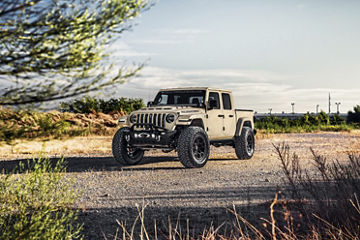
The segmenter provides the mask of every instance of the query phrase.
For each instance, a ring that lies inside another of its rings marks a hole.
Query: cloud
[[[154,30],[156,34],[156,38],[143,39],[139,39],[134,41],[133,42],[137,44],[154,44],[165,45],[182,44],[180,43],[195,41],[199,37],[202,35],[210,33],[210,31],[204,29],[190,28],[180,28],[178,29],[156,29]]]
[[[180,29],[170,30],[164,30],[171,34],[180,35],[198,35],[210,33],[210,31],[202,29],[190,28],[178,28]]]
[[[184,42],[180,40],[174,40],[176,39],[171,40],[167,39],[144,39],[142,40],[135,40],[134,42],[138,44],[154,44],[165,45],[178,44]]]
[[[296,4],[295,7],[296,5],[296,9],[300,10],[300,11],[304,9],[306,6],[305,4]]]
[[[137,51],[132,48],[122,40],[119,40],[113,43],[107,48],[106,53],[110,55],[112,59],[127,57],[148,57],[153,56],[158,54],[154,53],[142,52]]]
[[[195,86],[210,87],[217,87],[232,90],[235,97],[236,107],[253,109],[259,112],[267,112],[268,108],[272,108],[274,112],[291,112],[291,102],[295,102],[295,111],[300,112],[315,111],[316,104],[319,104],[321,109],[327,112],[328,100],[328,95],[331,91],[333,109],[335,112],[335,102],[341,102],[341,110],[346,111],[350,110],[355,104],[359,104],[358,97],[360,94],[360,89],[302,88],[297,88],[289,84],[280,84],[285,79],[297,79],[299,76],[291,76],[278,73],[260,70],[217,69],[180,70],[152,67],[147,67],[142,70],[141,76],[132,80],[121,86],[122,89],[118,92],[119,96],[135,97],[139,97],[143,98],[147,101],[152,100],[158,90],[162,88]]]

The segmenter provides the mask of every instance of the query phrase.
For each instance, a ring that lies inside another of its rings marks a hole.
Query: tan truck
[[[183,88],[161,89],[153,102],[149,102],[147,107],[133,112],[129,115],[120,118],[119,122],[120,128],[113,137],[112,150],[115,159],[122,165],[132,165],[137,164],[141,161],[146,150],[155,149],[160,149],[167,153],[173,150],[178,152],[180,162],[187,168],[203,167],[206,163],[209,157],[210,149],[210,145],[217,147],[228,145],[234,147],[236,155],[240,159],[249,159],[253,156],[255,145],[254,114],[252,110],[235,109],[231,91],[221,89],[193,87],[191,88]]]

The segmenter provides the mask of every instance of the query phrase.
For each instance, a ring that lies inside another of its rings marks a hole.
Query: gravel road
[[[298,154],[304,167],[308,169],[312,168],[310,147],[331,159],[345,160],[348,153],[360,154],[360,132],[346,133],[283,134],[257,137],[255,156],[250,160],[236,160],[233,148],[229,147],[211,148],[211,158],[203,169],[184,169],[177,159],[175,153],[165,154],[159,151],[147,152],[144,160],[140,165],[128,167],[119,166],[113,159],[109,148],[101,153],[95,151],[78,154],[66,153],[66,159],[68,163],[67,176],[76,179],[75,188],[81,191],[82,195],[76,204],[76,208],[80,209],[80,220],[85,222],[84,229],[86,239],[97,239],[106,237],[112,240],[118,226],[116,220],[125,221],[129,227],[137,215],[136,205],[142,206],[146,204],[145,221],[152,229],[156,219],[159,231],[166,231],[169,219],[174,225],[178,221],[184,223],[188,218],[191,225],[190,229],[195,235],[212,223],[216,226],[232,218],[232,214],[227,210],[235,205],[242,215],[249,218],[257,218],[268,211],[266,203],[272,200],[277,189],[283,188],[282,171],[273,146],[284,142],[290,146],[291,150]],[[10,169],[22,159],[12,159],[2,160],[0,167]],[[111,142],[111,137],[102,139],[104,144]],[[90,137],[85,141],[93,141]]]

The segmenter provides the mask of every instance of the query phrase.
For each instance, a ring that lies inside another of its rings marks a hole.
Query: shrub
[[[360,105],[358,105],[354,106],[354,112],[350,111],[349,110],[348,115],[347,122],[350,123],[360,123]]]
[[[70,102],[64,103],[59,104],[62,111],[72,112],[77,113],[88,113],[95,112],[110,113],[116,111],[121,112],[119,111],[124,111],[127,113],[137,110],[145,106],[142,99],[138,99],[124,98],[104,100],[102,99],[98,99],[91,97],[84,97],[86,98],[78,99]]]
[[[65,114],[54,112],[45,113],[41,112],[28,111],[24,110],[16,111],[9,109],[0,110],[0,139],[9,143],[14,139],[25,138],[33,138],[37,137],[50,138],[59,138],[65,136],[81,135],[85,130],[79,126],[71,125],[67,118]]]
[[[77,213],[70,209],[78,195],[71,188],[71,182],[64,178],[64,167],[63,160],[59,161],[53,167],[49,159],[40,158],[31,162],[29,161],[26,168],[23,164],[20,164],[17,174],[0,174],[0,239],[76,239],[81,237],[79,233],[82,227],[74,222],[77,220]]]

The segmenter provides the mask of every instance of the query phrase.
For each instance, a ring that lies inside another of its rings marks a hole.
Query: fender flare
[[[241,133],[241,131],[244,125],[248,122],[250,123],[251,130],[252,128],[254,132],[255,135],[256,133],[256,131],[254,131],[254,127],[250,119],[244,118],[240,118],[237,123],[236,125],[235,136],[235,137],[239,137]]]

